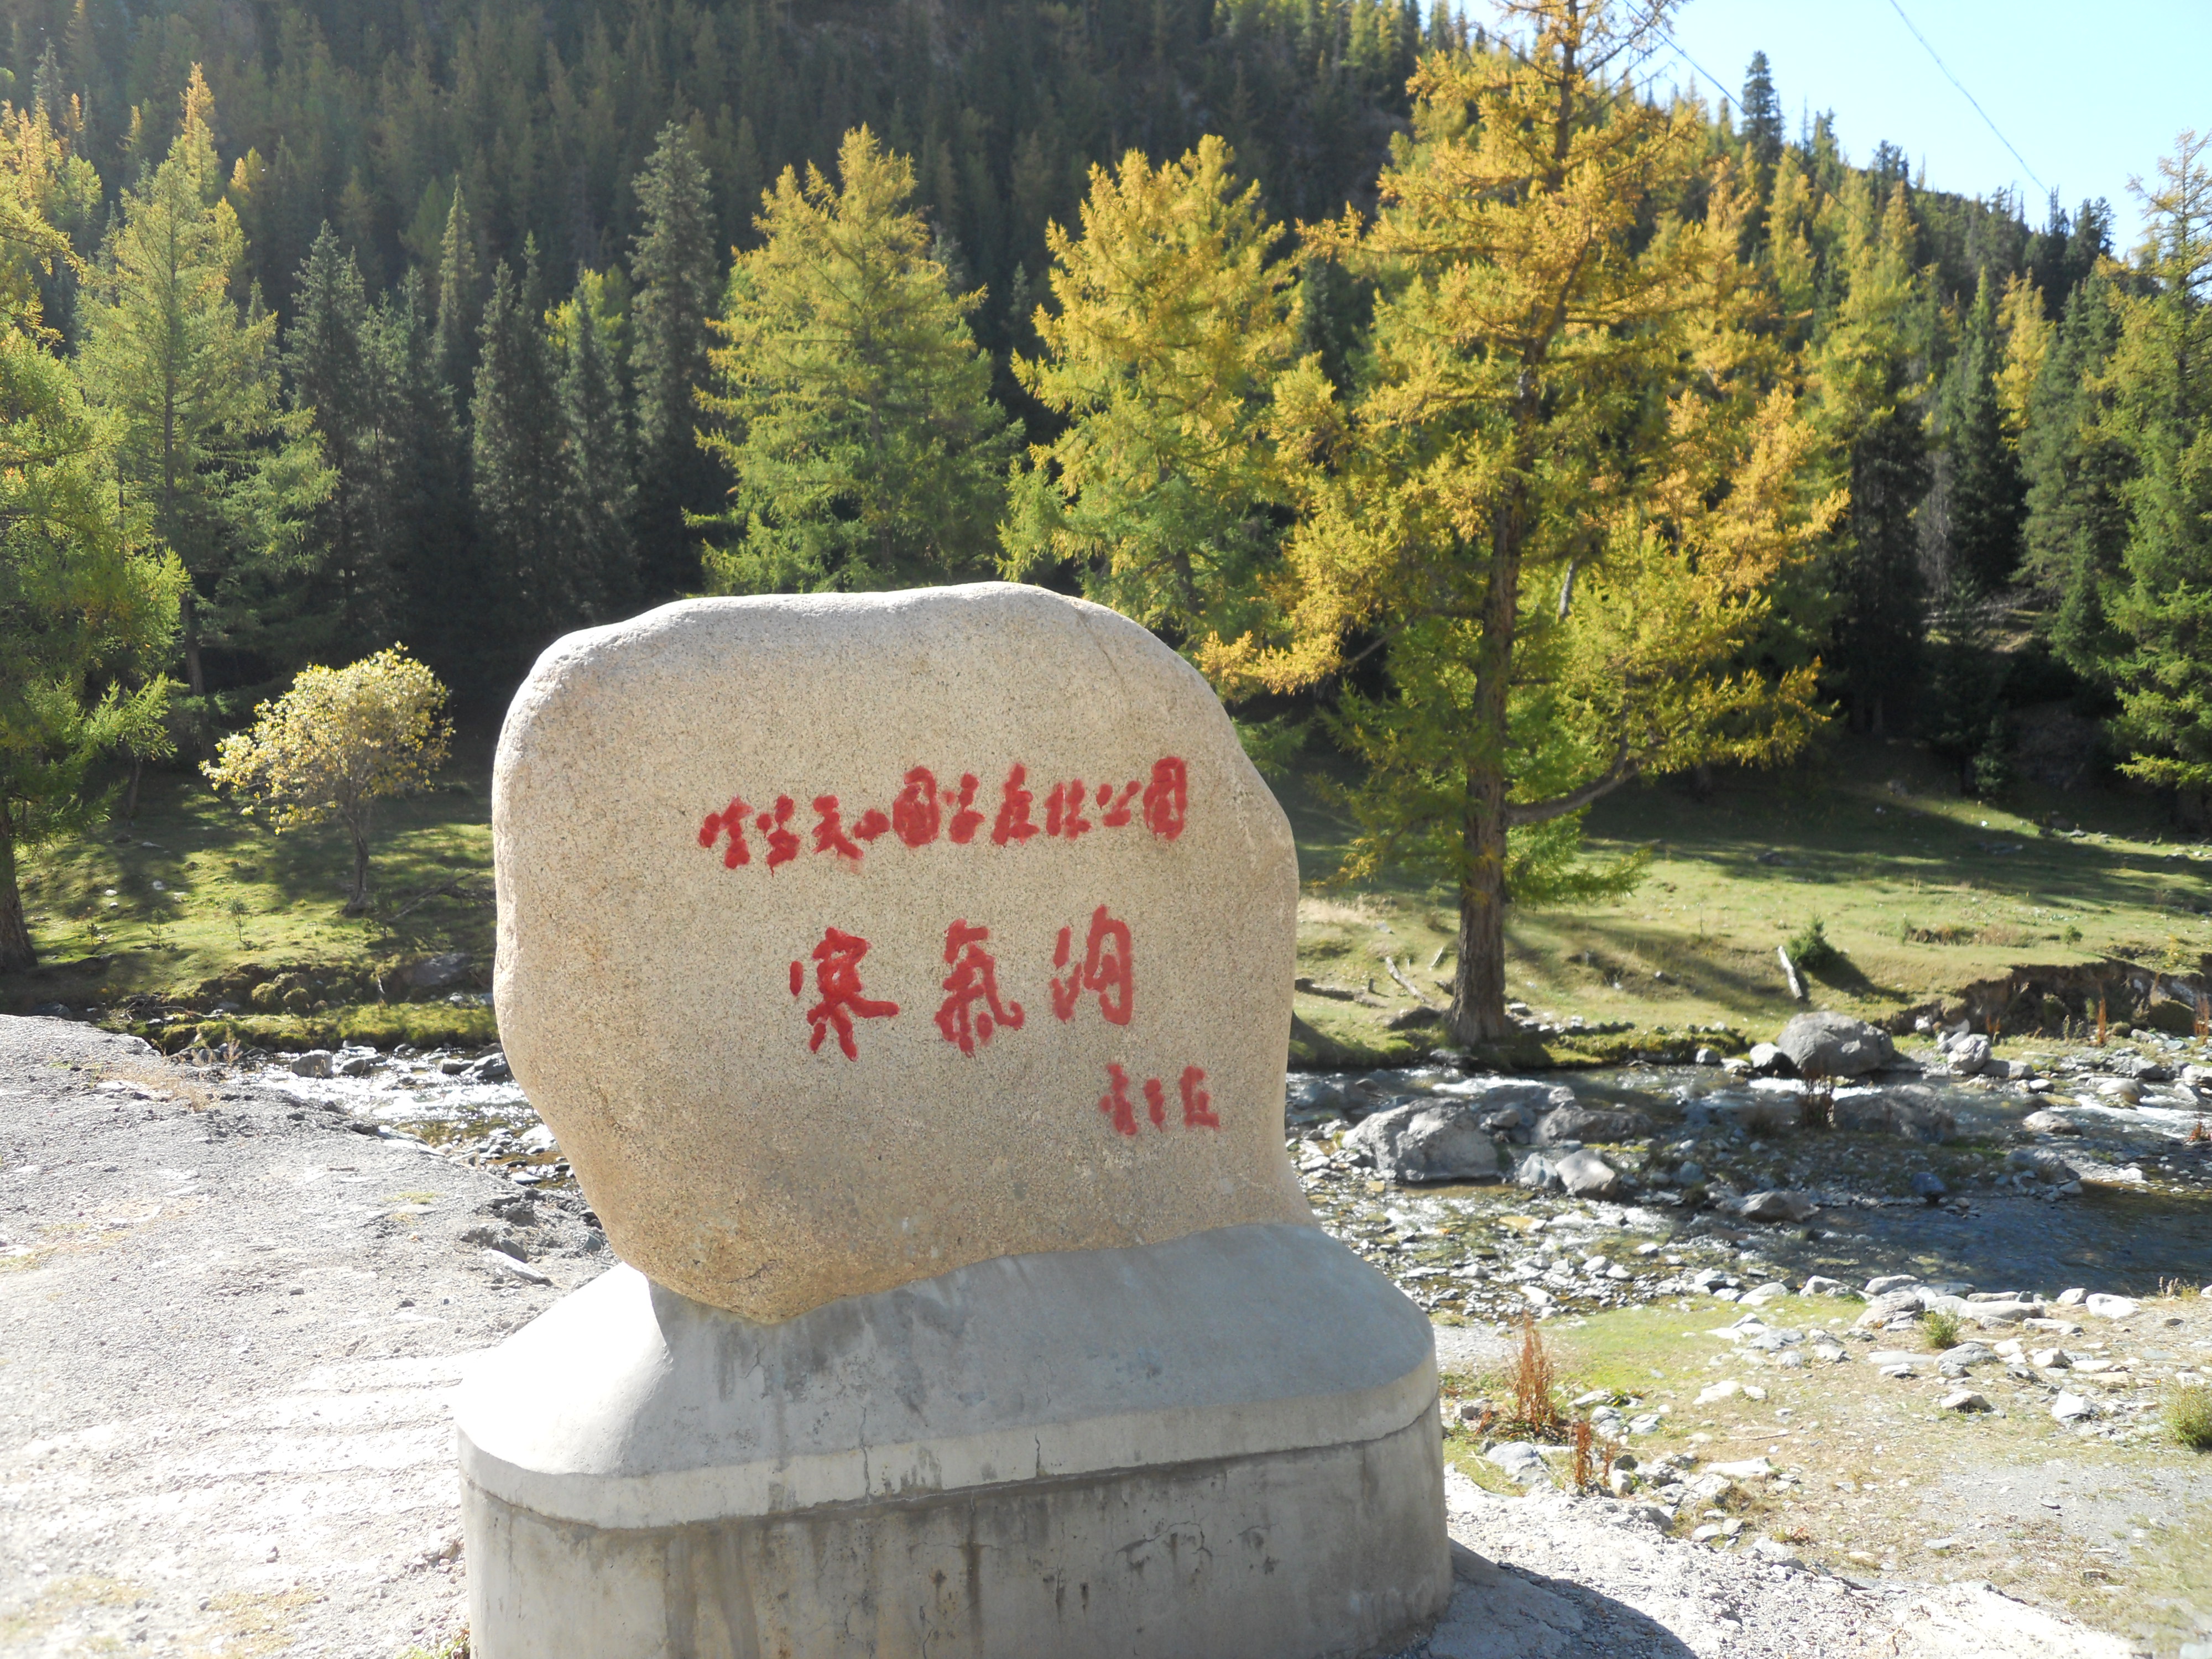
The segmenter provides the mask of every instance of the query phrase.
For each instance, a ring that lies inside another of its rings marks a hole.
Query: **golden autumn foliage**
[[[1179,160],[1154,167],[1134,150],[1113,171],[1094,167],[1077,235],[1050,225],[1052,310],[1040,306],[1034,319],[1042,353],[1012,364],[1023,387],[1070,424],[1054,442],[1032,447],[1030,467],[1016,475],[1002,535],[1007,574],[1020,579],[1054,562],[1079,566],[1088,597],[1186,638],[1248,610],[1276,538],[1268,508],[1288,502],[1268,428],[1273,382],[1295,360],[1300,317],[1282,230],[1261,213],[1256,185],[1238,185],[1231,147],[1211,135]]]
[[[1363,823],[1354,869],[1387,859],[1455,879],[1462,917],[1451,1023],[1463,1042],[1506,1035],[1502,923],[1506,897],[1601,890],[1607,874],[1577,866],[1575,819],[1589,803],[1632,778],[1711,761],[1772,762],[1799,748],[1817,720],[1814,665],[1765,672],[1755,658],[1778,577],[1810,560],[1843,499],[1808,487],[1817,441],[1772,327],[1772,291],[1739,253],[1749,192],[1723,168],[1698,217],[1677,210],[1705,157],[1695,114],[1644,105],[1624,78],[1662,16],[1583,0],[1518,0],[1508,8],[1529,31],[1520,52],[1426,60],[1414,78],[1415,130],[1382,179],[1380,216],[1308,231],[1309,246],[1376,285],[1370,349],[1357,383],[1343,396],[1309,362],[1279,382],[1273,416],[1299,507],[1265,625],[1204,642],[1200,662],[1226,690],[1287,691],[1339,678],[1336,733],[1370,769],[1351,799]],[[1341,676],[1378,651],[1385,684],[1366,690]]]
[[[213,784],[243,797],[246,810],[261,810],[277,834],[339,819],[354,841],[355,872],[347,908],[358,913],[368,902],[368,844],[375,802],[423,788],[447,754],[453,726],[442,715],[447,691],[429,670],[396,646],[338,670],[314,665],[301,670],[283,696],[258,706],[252,729],[223,739],[216,759],[201,768]]]

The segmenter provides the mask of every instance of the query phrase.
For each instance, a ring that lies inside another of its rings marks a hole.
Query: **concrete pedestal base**
[[[1315,1659],[1384,1653],[1415,1639],[1443,1612],[1451,1594],[1432,1345],[1426,1318],[1357,1257],[1312,1228],[1269,1225],[1221,1229],[1150,1247],[998,1259],[764,1327],[693,1304],[621,1267],[556,1306],[489,1357],[465,1389],[459,1413],[472,1653],[483,1659],[844,1659],[967,1656],[980,1659]]]

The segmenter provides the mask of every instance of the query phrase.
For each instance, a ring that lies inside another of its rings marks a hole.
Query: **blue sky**
[[[2182,128],[2212,129],[2212,0],[2109,0],[2094,8],[2061,0],[1900,0],[1911,21],[2021,155],[2017,161],[1915,40],[1889,0],[1686,0],[1672,29],[1683,51],[1735,94],[1753,50],[1765,50],[1794,138],[1802,111],[1832,110],[1838,137],[1852,161],[1863,163],[1885,138],[1904,149],[1932,187],[1975,195],[2012,185],[2024,195],[2031,223],[2041,223],[2045,193],[2029,174],[2057,189],[2069,211],[2083,198],[2109,197],[2117,213],[2116,240],[2124,252],[2141,228],[2129,175],[2154,176],[2155,163]],[[1699,82],[1710,103],[1718,101],[1712,87],[1679,59],[1659,71],[1664,79]],[[1486,7],[1468,3],[1469,21],[1486,21]]]

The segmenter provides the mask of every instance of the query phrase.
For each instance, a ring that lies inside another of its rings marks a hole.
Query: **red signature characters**
[[[983,948],[990,935],[987,928],[970,925],[963,918],[951,924],[946,933],[943,959],[953,970],[940,983],[947,994],[934,1018],[946,1041],[954,1043],[963,1054],[973,1055],[978,1043],[988,1044],[995,1029],[1020,1030],[1025,1019],[1021,1004],[1002,1002],[997,985],[995,957]]]
[[[842,1051],[848,1060],[857,1060],[854,1018],[888,1018],[900,1012],[897,1003],[866,997],[858,967],[870,948],[867,939],[831,927],[825,929],[823,939],[811,951],[818,1001],[805,1014],[813,1031],[808,1044],[810,1052],[818,1052],[827,1035],[834,1029]],[[790,965],[790,989],[794,998],[804,994],[805,974],[802,963],[795,959]]]
[[[1130,1079],[1122,1065],[1108,1063],[1108,1089],[1097,1105],[1117,1134],[1132,1138],[1140,1133],[1133,1103],[1129,1095]],[[1188,1065],[1182,1073],[1178,1085],[1183,1127],[1220,1128],[1219,1120],[1212,1107],[1210,1097],[1202,1086],[1206,1073],[1200,1067]],[[1164,1085],[1158,1078],[1146,1079],[1140,1089],[1147,1117],[1157,1130],[1167,1128],[1168,1107]]]

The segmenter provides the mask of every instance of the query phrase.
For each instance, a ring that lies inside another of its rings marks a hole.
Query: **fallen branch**
[[[1421,993],[1399,968],[1392,957],[1387,955],[1382,958],[1387,970],[1395,981],[1419,1006],[1442,1012]]]
[[[1777,953],[1794,1000],[1802,1003],[1808,1000],[1808,992],[1797,969],[1788,954],[1786,946],[1778,945]]]

